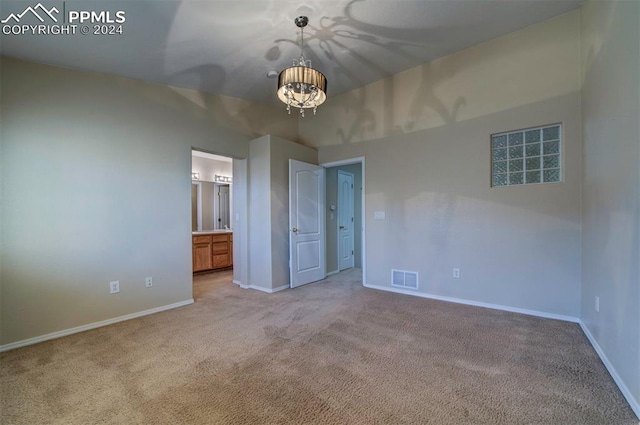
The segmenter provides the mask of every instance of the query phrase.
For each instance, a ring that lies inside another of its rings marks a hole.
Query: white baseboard
[[[286,285],[283,285],[279,287],[274,288],[272,289],[272,293],[278,292],[283,290],[291,288],[289,284]]]
[[[92,323],[64,330],[7,344],[0,346],[0,352],[6,351],[62,337],[109,325],[128,320],[188,305],[193,303],[194,299],[189,299],[183,301],[142,311],[114,318]]]
[[[487,308],[523,314],[539,317],[565,321],[575,323],[579,323],[579,318],[571,316],[560,315],[556,314],[532,310],[475,301],[431,294],[402,289],[368,284],[364,284],[363,286],[373,289],[415,296],[425,298],[461,304]]]
[[[585,324],[580,319],[579,324],[583,331],[608,371],[612,377],[629,404],[636,415],[640,420],[640,403],[636,400],[615,369],[598,343]]]
[[[328,272],[326,273],[326,277],[328,277],[335,274],[339,273],[339,270],[333,270],[335,271]]]
[[[241,282],[239,280],[233,279],[232,283],[233,281],[233,283],[242,287],[243,286]]]
[[[253,285],[249,285],[245,288],[254,289],[262,292],[269,293],[273,293],[288,289],[291,287],[289,285],[285,285],[281,286],[271,289]]]

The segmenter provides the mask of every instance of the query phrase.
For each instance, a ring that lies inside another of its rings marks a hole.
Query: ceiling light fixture
[[[217,183],[232,183],[232,177],[228,176],[216,175],[214,177],[214,181]]]
[[[293,66],[285,69],[281,72],[278,78],[278,98],[287,105],[287,110],[290,115],[292,106],[300,109],[300,115],[304,118],[304,109],[313,108],[314,114],[315,115],[317,107],[326,101],[326,93],[327,81],[325,76],[320,72],[311,66],[311,61],[305,59],[303,54],[304,28],[308,23],[308,17],[304,16],[299,16],[293,21],[301,30],[300,57],[293,60]]]

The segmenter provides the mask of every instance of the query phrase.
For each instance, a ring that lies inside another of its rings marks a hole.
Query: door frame
[[[337,233],[337,237],[336,241],[337,245],[336,249],[337,255],[337,263],[338,272],[355,267],[355,257],[352,255],[355,248],[355,233],[354,229],[355,221],[352,216],[350,236],[350,247],[352,254],[351,266],[344,269],[340,269],[340,255],[341,249],[340,236],[340,219],[339,219],[341,211],[341,197],[340,174],[351,176],[352,185],[351,210],[355,216],[355,178],[354,174],[341,170],[337,170],[338,177],[337,180],[338,188],[337,186],[338,225],[336,229]]]
[[[191,146],[188,151],[189,159],[189,169],[185,171],[185,175],[189,175],[193,170],[193,151],[199,151],[229,158],[232,160],[232,169],[233,183],[229,184],[230,190],[230,226],[233,230],[233,283],[238,285],[244,288],[248,288],[249,274],[249,261],[248,232],[249,224],[248,179],[248,159],[232,155],[228,153],[217,152],[195,146]],[[190,265],[193,261],[192,239],[190,235],[189,254],[191,260]],[[200,183],[205,180],[191,180],[192,183],[197,183],[199,189],[201,187]],[[193,287],[191,284],[191,298],[193,298]],[[201,205],[202,201],[200,196],[199,204]],[[188,219],[191,220],[191,214]]]
[[[366,176],[365,157],[356,157],[348,159],[336,161],[321,163],[320,165],[325,168],[329,168],[360,163],[361,165],[362,179],[361,202],[361,240],[362,282],[363,286],[367,285],[366,272],[366,207],[365,196]],[[325,227],[325,233],[326,231],[326,225]]]

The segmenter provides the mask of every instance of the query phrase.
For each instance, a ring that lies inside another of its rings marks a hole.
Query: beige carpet
[[[195,277],[196,304],[1,354],[2,424],[517,424],[635,424],[639,423],[578,326],[569,323],[370,290],[357,283],[359,271],[353,270],[314,284],[270,295],[232,285],[229,272]]]

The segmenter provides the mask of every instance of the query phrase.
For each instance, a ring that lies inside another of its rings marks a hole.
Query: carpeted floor
[[[269,295],[257,291],[241,289],[232,284],[230,272],[197,276],[194,283],[196,304],[0,354],[1,424],[468,424],[635,424],[639,423],[577,324],[393,294],[361,287],[359,270],[351,270],[314,284]]]

